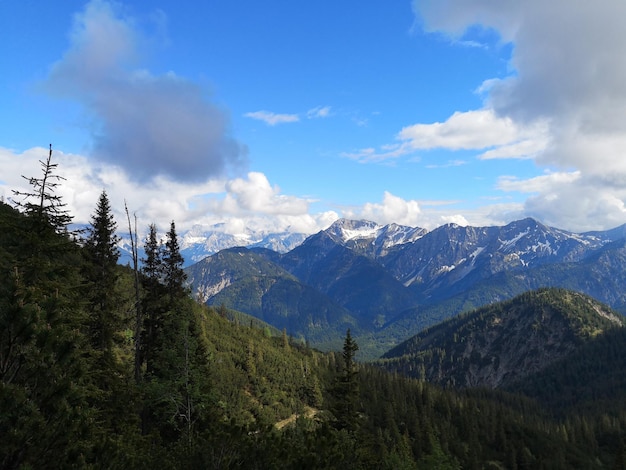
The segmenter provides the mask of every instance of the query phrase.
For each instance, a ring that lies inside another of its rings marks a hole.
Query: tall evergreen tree
[[[141,355],[141,363],[146,363],[146,370],[149,375],[153,372],[155,355],[160,346],[159,341],[160,333],[163,327],[164,315],[166,309],[164,305],[164,287],[162,283],[163,273],[162,246],[158,239],[156,224],[151,224],[144,246],[145,256],[142,260],[143,264],[141,270],[142,275],[141,282],[143,289],[142,307],[144,324]]]
[[[345,337],[342,355],[342,366],[339,375],[336,380],[332,392],[334,403],[332,410],[336,420],[336,427],[339,429],[345,429],[349,431],[355,431],[358,426],[358,403],[359,391],[358,370],[355,358],[356,351],[359,349],[357,343],[352,339],[350,329],[348,329]]]
[[[170,304],[187,295],[187,290],[185,286],[186,275],[183,269],[183,264],[184,260],[181,254],[174,221],[171,221],[170,228],[166,235],[166,239],[165,248],[163,256],[163,270],[164,280],[169,297]]]
[[[120,252],[117,245],[120,239],[116,234],[116,226],[107,193],[103,190],[99,198],[84,245],[84,250],[86,261],[84,270],[90,314],[90,335],[93,347],[100,351],[110,352],[113,346],[115,332],[119,329],[121,322],[121,316],[116,303],[119,297],[114,294],[118,277],[117,268]]]
[[[120,448],[120,440],[126,440],[137,431],[136,416],[127,412],[135,397],[133,388],[127,386],[131,371],[121,358],[120,354],[123,350],[123,330],[130,325],[125,308],[132,298],[131,292],[124,292],[120,279],[121,268],[118,264],[120,253],[118,246],[119,238],[116,234],[117,225],[115,221],[107,194],[103,189],[100,195],[83,246],[84,264],[82,268],[85,304],[87,311],[87,328],[90,344],[91,369],[90,374],[93,386],[89,400],[95,411],[94,416],[99,425],[93,439],[94,451],[97,455],[109,454]]]
[[[184,444],[188,449],[192,446],[194,425],[203,413],[201,403],[206,400],[207,386],[207,352],[199,340],[200,331],[192,300],[185,285],[186,276],[182,268],[183,260],[180,251],[174,222],[172,222],[164,246],[157,244],[156,227],[152,224],[145,247],[146,255],[144,270],[146,287],[145,300],[150,307],[146,315],[146,365],[147,378],[145,389],[149,404],[145,421],[150,429],[157,429],[164,442]]]

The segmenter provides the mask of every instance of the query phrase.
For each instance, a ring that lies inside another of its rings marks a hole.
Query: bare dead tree
[[[134,336],[135,355],[134,368],[134,374],[136,383],[141,383],[142,349],[141,338],[143,318],[140,300],[139,275],[138,258],[137,227],[137,217],[134,213],[135,228],[134,226],[134,233],[127,204],[125,200],[125,209],[127,217],[130,236],[134,276],[135,300],[136,320]]]

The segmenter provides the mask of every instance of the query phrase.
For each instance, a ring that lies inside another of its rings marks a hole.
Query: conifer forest
[[[626,387],[624,383],[626,332],[618,326],[586,351],[544,375],[506,389],[455,387],[433,383],[422,376],[386,370],[384,359],[366,363],[357,361],[358,343],[347,329],[341,350],[324,352],[242,312],[199,304],[189,293],[174,220],[168,228],[148,224],[146,240],[137,240],[138,219],[126,208],[127,220],[115,220],[108,195],[103,191],[94,206],[90,225],[83,231],[72,230],[72,218],[57,190],[64,180],[51,152],[41,163],[41,174],[28,178],[30,192],[13,194],[12,203],[0,203],[0,469],[343,469],[625,469]],[[127,265],[120,264],[119,233],[131,234],[133,258]],[[431,354],[443,363],[449,360],[441,348]],[[146,254],[140,257],[137,248],[141,243]]]

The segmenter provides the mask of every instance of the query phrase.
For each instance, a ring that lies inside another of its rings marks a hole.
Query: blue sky
[[[25,183],[20,175],[36,175],[48,144],[53,143],[60,173],[68,179],[61,191],[77,222],[87,221],[103,188],[108,192],[122,226],[124,199],[146,227],[152,221],[165,228],[173,218],[181,231],[197,224],[225,223],[225,230],[239,232],[246,228],[316,232],[341,216],[432,228],[445,223],[499,225],[530,215],[547,224],[575,231],[608,229],[626,222],[626,60],[623,56],[626,38],[621,19],[626,17],[626,2],[614,0],[594,4],[580,0],[490,2],[485,0],[295,2],[283,0],[249,2],[97,1],[34,2],[0,0],[0,194],[6,199]]]

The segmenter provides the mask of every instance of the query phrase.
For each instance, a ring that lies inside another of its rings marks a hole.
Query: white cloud
[[[535,193],[524,203],[522,215],[532,215],[552,224],[573,230],[607,228],[626,222],[624,210],[626,179],[626,77],[626,59],[618,53],[626,44],[626,30],[623,26],[623,19],[626,15],[626,3],[620,0],[609,0],[599,4],[578,0],[495,2],[487,0],[414,0],[413,7],[425,31],[446,34],[455,41],[463,41],[479,28],[495,31],[500,35],[501,42],[513,44],[509,77],[486,80],[477,90],[485,96],[485,109],[491,110],[497,122],[510,122],[514,128],[530,131],[526,135],[484,150],[478,157],[482,160],[501,158],[533,158],[536,164],[552,173],[527,180],[501,179],[497,186],[503,190]],[[427,140],[428,134],[424,131],[421,136]]]
[[[259,212],[265,214],[273,214],[294,215],[307,213],[308,209],[308,201],[299,198],[281,195],[280,190],[277,186],[272,187],[264,174],[257,172],[249,172],[246,179],[240,178],[229,181],[226,185],[226,190],[229,197],[236,200],[238,209],[247,212]]]
[[[66,179],[58,188],[58,193],[66,204],[76,223],[88,223],[102,189],[107,191],[120,230],[125,231],[127,226],[123,203],[126,199],[130,211],[137,214],[141,232],[152,222],[165,229],[173,218],[179,231],[184,231],[197,224],[208,225],[227,222],[233,228],[242,225],[274,231],[302,231],[310,234],[328,226],[339,216],[332,211],[310,215],[308,199],[282,194],[277,186],[272,186],[264,174],[251,171],[246,178],[208,180],[200,183],[179,182],[165,177],[158,177],[146,183],[138,183],[130,179],[120,167],[104,163],[98,163],[86,157],[53,150],[53,162],[58,163],[58,174]],[[37,147],[18,154],[10,150],[0,148],[0,165],[3,169],[3,179],[0,183],[0,196],[6,201],[10,200],[13,190],[25,191],[30,189],[27,182],[21,175],[28,177],[40,175],[41,170],[39,161],[47,156],[48,149]]]
[[[278,124],[298,122],[300,121],[300,114],[282,114],[271,112],[272,111],[260,110],[262,111],[249,112],[244,114],[245,117],[262,121],[271,126],[274,126]],[[307,119],[326,118],[330,116],[331,106],[319,106],[309,110],[304,114]]]
[[[498,188],[507,192],[518,192],[530,194],[520,209],[520,214],[533,216],[552,226],[568,229],[577,232],[612,228],[622,224],[626,218],[626,208],[624,204],[626,197],[626,184],[618,187],[600,182],[593,176],[587,176],[582,172],[578,170],[567,172],[553,172],[533,178],[524,179],[508,176],[501,177],[498,182]]]
[[[326,228],[340,217],[373,220],[382,224],[395,223],[432,229],[443,224],[452,222],[462,225],[502,225],[522,216],[534,207],[525,208],[519,204],[492,204],[459,212],[456,201],[426,201],[406,200],[386,191],[381,202],[368,202],[359,207],[348,207],[314,213],[311,209],[311,199],[284,194],[261,173],[251,171],[246,177],[228,180],[216,179],[194,184],[175,181],[164,177],[158,177],[147,183],[138,183],[129,179],[123,169],[109,164],[96,162],[86,157],[53,150],[53,161],[58,164],[58,174],[67,179],[57,189],[77,223],[88,223],[101,191],[106,189],[121,235],[127,232],[127,223],[123,203],[127,202],[131,214],[136,214],[141,238],[150,223],[155,223],[164,231],[174,219],[180,234],[196,225],[211,225],[222,223],[227,233],[242,233],[245,227],[273,232],[290,231],[310,234]],[[3,179],[0,183],[0,195],[5,201],[11,197],[11,190],[29,190],[26,180],[20,176],[37,176],[41,169],[38,161],[47,155],[47,149],[38,147],[19,153],[0,147],[0,165],[3,169]],[[548,178],[561,179],[564,183],[575,180],[575,175],[563,174],[530,181],[510,179],[501,181],[501,190],[535,192],[541,189],[541,183]],[[605,218],[607,223],[612,222],[617,213],[617,209]]]
[[[511,144],[504,145],[485,151],[477,157],[482,160],[501,159],[532,159],[538,157],[547,147],[547,139],[542,138],[541,133],[534,139],[520,140]]]
[[[385,191],[381,202],[369,202],[360,207],[343,208],[340,215],[347,218],[372,220],[380,224],[396,223],[409,226],[420,227],[431,230],[448,223],[454,223],[464,226],[470,225],[477,226],[503,225],[517,218],[523,217],[522,207],[516,203],[509,203],[491,204],[469,209],[465,208],[461,213],[457,206],[460,201],[428,201],[406,200],[390,193],[389,191]]]
[[[372,147],[366,148],[351,152],[342,152],[340,156],[354,160],[362,163],[381,162],[392,160],[404,155],[411,153],[412,149],[405,143],[403,144],[388,144],[380,147],[380,151]]]
[[[446,121],[442,123],[438,122],[430,124],[416,124],[403,128],[398,135],[398,140],[409,141],[411,149],[422,149],[445,148],[453,150],[464,149],[478,149],[507,144],[518,139],[520,132],[509,118],[498,119],[491,110],[479,110],[466,112],[456,112]]]
[[[458,160],[451,160],[443,164],[436,165],[432,164],[426,165],[426,168],[432,169],[441,168],[446,168],[462,166],[468,163],[468,162],[464,160],[460,160],[456,159]]]
[[[330,106],[318,106],[307,111],[306,115],[308,119],[321,118],[325,118],[330,116],[330,112],[331,108]]]
[[[412,226],[417,226],[422,214],[418,201],[412,200],[408,201],[394,195],[385,190],[382,203],[365,203],[362,208],[344,210],[344,217],[350,218],[371,220],[381,224],[395,223]]]
[[[396,158],[422,150],[442,149],[453,150],[476,150],[489,149],[479,157],[483,159],[498,158],[531,158],[547,146],[547,123],[538,121],[528,125],[517,124],[510,117],[498,117],[493,110],[488,108],[465,112],[456,112],[445,121],[426,124],[416,124],[404,127],[395,138],[401,143],[382,145],[379,150],[368,148],[341,155],[363,162],[378,162]]]
[[[580,180],[581,174],[578,170],[571,172],[554,172],[524,180],[513,176],[501,176],[498,182],[498,188],[504,191],[514,191],[526,193],[538,193],[545,192],[556,186],[575,183]]]
[[[278,124],[296,122],[300,120],[298,114],[279,114],[268,111],[257,111],[255,112],[249,112],[243,115],[246,117],[262,121],[271,126],[274,126]]]

